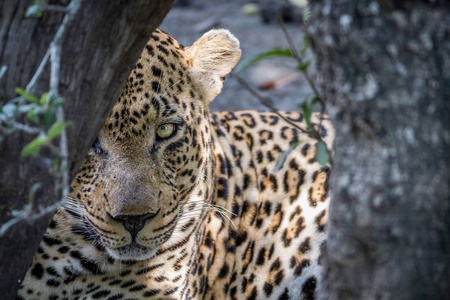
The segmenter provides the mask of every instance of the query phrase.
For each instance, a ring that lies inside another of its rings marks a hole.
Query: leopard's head
[[[204,206],[204,201],[211,195],[213,187],[213,159],[208,105],[221,90],[225,76],[230,72],[240,58],[239,41],[226,30],[212,30],[206,33],[190,47],[183,47],[171,37],[160,30],[156,30],[147,44],[139,60],[130,75],[119,99],[113,109],[72,185],[70,207],[79,206],[85,228],[100,246],[105,248],[112,258],[124,260],[144,260],[152,257],[163,247],[170,247],[183,240],[187,232],[192,231]]]

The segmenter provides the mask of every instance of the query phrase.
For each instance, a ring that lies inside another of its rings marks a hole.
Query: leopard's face
[[[182,240],[184,232],[194,226],[203,208],[203,201],[211,192],[212,160],[210,126],[208,115],[208,105],[220,91],[224,76],[229,73],[240,57],[239,42],[227,32],[218,30],[207,33],[191,47],[184,48],[163,32],[157,30],[144,50],[140,59],[130,75],[120,98],[113,109],[72,186],[71,199],[68,206],[80,216],[80,229],[100,247],[105,249],[112,258],[123,260],[144,260],[152,257],[164,246],[168,247]],[[215,54],[211,49],[219,49]]]

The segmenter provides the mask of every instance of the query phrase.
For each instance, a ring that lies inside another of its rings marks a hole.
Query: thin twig
[[[231,73],[232,76],[235,77],[238,82],[249,91],[265,106],[275,113],[281,118],[288,123],[296,128],[300,131],[304,133],[309,133],[308,131],[300,127],[296,124],[293,122],[289,120],[279,112],[276,108],[271,105],[269,101],[268,101],[258,93],[258,92],[248,85],[246,81],[244,80],[238,75],[234,73]]]
[[[326,105],[317,88],[314,82],[307,71],[306,70],[302,72],[302,73],[316,96],[316,97],[320,104],[321,109],[320,110],[319,127],[319,131],[322,126],[322,122],[324,113],[325,113]],[[280,14],[277,14],[277,18],[280,26],[281,27],[287,41],[288,41],[291,52],[296,60],[298,64],[302,65],[305,63],[304,62],[296,48],[294,43],[285,26]],[[320,134],[317,135],[320,137]]]
[[[10,123],[17,129],[29,134],[39,134],[44,131],[41,130],[27,125],[19,123],[14,121]]]
[[[277,16],[279,24],[283,32],[288,43],[294,58],[297,60],[298,64],[304,64],[304,60],[300,57],[299,53],[296,48],[294,43],[288,32],[280,15],[279,13]],[[322,100],[320,94],[313,81],[307,72],[303,72],[305,79],[306,79],[313,90],[314,94],[318,97],[320,102],[323,103],[323,98]]]
[[[4,65],[0,67],[0,81],[1,79],[6,72],[7,71],[7,67],[8,66]]]
[[[291,50],[291,52],[299,65],[304,65],[304,61],[297,50],[293,41],[284,23],[280,14],[278,12],[277,19],[279,24],[283,32]],[[304,76],[320,104],[321,109],[320,110],[319,124],[318,131],[322,126],[323,116],[325,112],[326,106],[325,102],[321,96],[314,82],[307,71],[305,69],[302,73]],[[317,132],[318,140],[322,140],[319,132]],[[316,130],[313,127],[312,130]]]
[[[63,199],[49,206],[43,207],[45,208],[40,208],[40,210],[37,214],[33,214],[31,217],[27,218],[27,220],[32,221],[36,220],[43,216],[48,214],[49,213],[53,212],[61,206],[65,204],[66,200],[67,199]]]
[[[9,119],[7,120],[1,120],[6,124],[14,128],[15,129],[19,130],[28,134],[38,134],[44,131],[41,131],[43,130],[33,127],[29,126],[25,124],[19,123],[13,120]]]
[[[81,0],[72,0],[70,4],[66,7],[64,7],[64,11],[66,14],[51,44],[57,44],[61,45],[61,40],[65,33],[67,29],[67,24],[71,22],[75,14],[81,6]],[[41,76],[48,61],[50,57],[50,53],[51,47],[49,47],[41,62],[39,66],[26,88],[26,91],[32,94],[34,93],[35,86],[37,81]]]
[[[67,12],[65,16],[64,17],[63,21],[54,37],[53,43],[57,44],[62,45],[62,40],[65,36],[65,34],[68,28],[68,24],[72,21],[76,13],[79,9],[81,5],[81,0],[72,0],[70,4],[67,7]]]
[[[51,97],[59,97],[59,83],[61,52],[62,44],[69,24],[70,24],[79,8],[80,8],[81,0],[72,0],[70,4],[67,7],[67,12],[60,27],[59,28],[50,46],[51,61],[50,88]],[[60,202],[64,204],[69,191],[70,183],[68,168],[68,151],[67,132],[63,125],[63,128],[60,138],[60,155],[61,159],[60,168],[62,172],[62,194]],[[64,110],[62,106],[59,106],[56,112],[56,117],[59,122],[64,122]]]
[[[30,81],[26,88],[26,91],[31,94],[35,93],[34,92],[35,86],[37,81],[40,77],[41,76],[50,56],[50,52],[49,49],[48,49],[38,68]]]
[[[62,205],[64,205],[66,200],[64,199],[57,202],[49,206],[43,207],[45,208],[40,208],[38,213],[35,213],[31,214],[31,211],[21,211],[21,213],[0,226],[0,237],[4,235],[13,225],[23,220],[28,220],[26,221],[30,222],[34,221],[48,214],[53,212],[57,209]]]
[[[61,12],[64,13],[70,13],[69,8],[65,6],[57,5],[53,5],[49,4],[43,0],[41,0],[39,1],[43,11]]]
[[[59,80],[60,62],[61,58],[60,56],[61,50],[60,46],[61,47],[59,43],[52,42],[50,46],[50,59],[51,63],[50,80],[50,96],[51,98],[55,97],[59,97]]]

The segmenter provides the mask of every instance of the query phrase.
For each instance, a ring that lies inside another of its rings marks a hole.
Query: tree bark
[[[311,2],[312,13],[308,33],[317,57],[317,70],[323,95],[328,104],[327,108],[336,128],[334,166],[331,182],[331,203],[328,239],[323,258],[325,268],[324,279],[319,299],[450,299],[450,170],[448,166],[450,159],[450,4],[446,1],[419,1],[319,0]]]
[[[152,32],[160,23],[174,1],[117,0],[111,1],[97,1],[83,0],[74,20],[69,26],[62,47],[59,92],[65,98],[64,109],[66,120],[71,120],[74,124],[68,129],[69,169],[71,178],[75,175],[109,112],[119,96],[125,81]],[[14,93],[15,87],[26,87],[44,56],[64,16],[61,12],[45,11],[40,18],[25,18],[26,9],[35,1],[6,0],[0,2],[0,66],[7,65],[7,70],[0,82],[0,98],[3,103],[18,96]],[[21,149],[35,137],[16,131],[0,143],[0,225],[12,218],[11,211],[15,209],[22,209],[27,200],[30,187],[37,182],[42,182],[42,187],[35,196],[34,209],[47,206],[60,200],[60,194],[55,192],[54,178],[46,161],[41,158],[24,158],[20,156]],[[22,222],[13,226],[0,240],[0,289],[3,299],[12,299],[29,265],[52,215],[48,214],[34,223]],[[48,69],[38,84],[37,96],[49,90],[49,74]],[[61,0],[51,3],[63,5],[69,1]]]

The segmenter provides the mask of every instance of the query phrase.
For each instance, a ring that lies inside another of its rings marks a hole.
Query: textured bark
[[[65,99],[64,109],[66,120],[71,120],[75,124],[68,129],[69,149],[69,169],[72,178],[80,167],[86,153],[121,91],[127,76],[152,32],[160,23],[172,5],[172,1],[119,0],[109,1],[97,1],[83,0],[81,6],[68,30],[62,48],[59,92]],[[25,12],[34,1],[5,0],[0,2],[0,66],[6,65],[9,69],[0,81],[0,100],[6,101],[15,97],[14,87],[25,87],[33,76],[63,18],[63,13],[47,11],[39,18],[25,18]],[[59,195],[55,193],[54,179],[49,171],[50,167],[45,160],[38,158],[20,158],[20,150],[34,137],[21,133],[10,134],[0,145],[0,225],[9,220],[13,209],[21,209],[27,201],[29,189],[35,182],[41,182],[43,186],[34,199],[35,207],[45,207],[59,200]],[[48,215],[33,223],[23,222],[15,225],[5,236],[0,238],[0,289],[3,299],[12,299],[18,286],[28,267],[52,215]],[[49,75],[47,71],[38,85],[37,95],[49,90]]]
[[[317,60],[317,67],[324,98],[328,103],[328,110],[336,128],[334,167],[331,182],[332,201],[329,228],[329,237],[324,254],[325,276],[319,299],[450,299],[450,172],[448,165],[450,158],[450,4],[446,1],[411,1],[319,0],[311,2],[312,14],[308,31]]]

